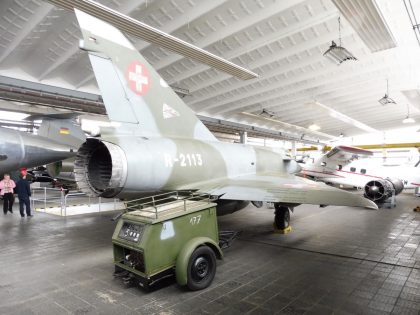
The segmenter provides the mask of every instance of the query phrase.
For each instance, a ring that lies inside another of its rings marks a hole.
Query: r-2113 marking
[[[181,153],[179,156],[180,164],[181,167],[192,166],[202,166],[203,164],[201,156],[201,154],[185,154],[185,155]]]
[[[168,154],[164,154],[165,166],[168,167],[172,167],[175,163],[179,162],[180,167],[191,167],[202,166],[203,162],[201,154],[186,154],[180,153],[178,157],[173,157],[172,155]]]

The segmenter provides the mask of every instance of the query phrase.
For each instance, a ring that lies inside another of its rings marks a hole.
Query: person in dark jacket
[[[24,204],[26,208],[26,215],[31,218],[30,199],[31,193],[30,186],[29,182],[26,180],[26,176],[22,176],[20,180],[16,183],[16,186],[15,190],[18,195],[19,203],[19,208],[21,216],[22,217],[26,216],[25,215],[24,210]]]

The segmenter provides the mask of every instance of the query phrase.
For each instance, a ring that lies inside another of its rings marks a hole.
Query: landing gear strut
[[[275,210],[274,228],[277,233],[285,234],[291,231],[290,220],[290,211],[289,207],[286,206],[281,204],[274,204]]]

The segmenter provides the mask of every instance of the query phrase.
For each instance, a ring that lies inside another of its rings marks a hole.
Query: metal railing
[[[45,210],[49,207],[55,206],[59,205],[62,206],[64,193],[61,189],[44,187],[36,188],[32,187],[31,190],[31,205],[33,210],[37,209],[36,208],[36,204],[40,202]]]
[[[54,188],[40,187],[42,188],[32,188],[31,207],[35,210],[37,205],[41,204],[46,212],[48,207],[53,208],[60,208],[60,216],[67,216],[67,210],[71,205],[74,200],[77,200],[77,203],[81,205],[86,205],[90,208],[93,204],[98,206],[98,212],[102,212],[103,205],[109,204],[110,199],[108,199],[108,202],[103,202],[102,197],[91,197],[81,192],[77,191],[66,193],[65,190]],[[117,207],[118,199],[112,199],[113,205],[113,210],[120,210]]]
[[[204,202],[211,203],[213,200],[209,194],[196,193],[179,191],[169,192],[133,200],[125,202],[127,212],[134,211],[139,211],[137,215],[148,218],[158,219],[159,215],[165,215],[169,211],[173,212],[175,208],[180,210],[178,211],[187,211],[188,208],[192,208],[200,205]]]

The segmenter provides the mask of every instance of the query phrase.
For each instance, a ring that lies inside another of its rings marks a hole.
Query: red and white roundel
[[[126,79],[127,79],[130,89],[140,96],[145,95],[150,88],[151,80],[148,69],[143,64],[138,61],[133,61],[135,62],[130,63],[127,69]]]

